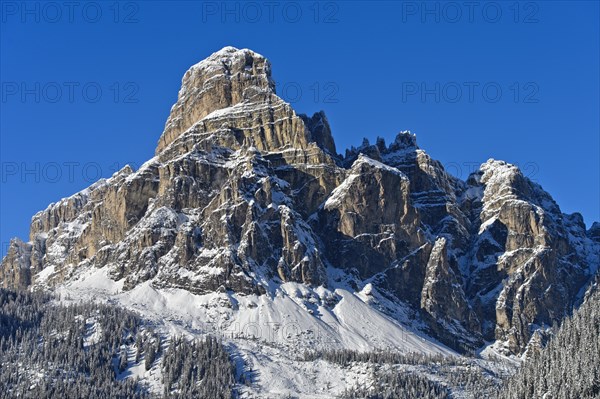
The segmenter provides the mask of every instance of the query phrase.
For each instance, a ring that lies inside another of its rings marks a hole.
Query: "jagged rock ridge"
[[[511,353],[523,352],[534,331],[563,318],[580,299],[597,272],[600,241],[598,222],[587,231],[580,215],[564,215],[549,195],[512,165],[491,159],[465,181],[454,178],[417,146],[415,136],[403,131],[388,147],[381,138],[338,155],[326,116],[320,111],[311,117],[296,114],[292,107],[276,95],[269,61],[255,52],[226,47],[188,70],[157,147],[155,156],[135,172],[129,166],[83,191],[50,206],[33,217],[27,244],[14,238],[0,268],[1,285],[24,288],[38,284],[57,284],[68,280],[77,269],[91,266],[108,269],[113,280],[124,280],[124,290],[149,280],[156,288],[180,288],[199,294],[218,290],[262,294],[281,282],[292,281],[315,286],[333,284],[328,272],[333,268],[342,269],[357,290],[370,283],[388,298],[409,304],[428,327],[428,332],[457,349],[475,349],[485,341],[500,340]]]

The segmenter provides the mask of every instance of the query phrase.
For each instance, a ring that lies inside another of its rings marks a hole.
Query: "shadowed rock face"
[[[408,304],[433,335],[456,348],[474,349],[487,340],[502,340],[510,352],[521,353],[536,330],[562,319],[583,296],[586,288],[597,276],[600,241],[600,224],[594,223],[587,232],[580,214],[566,215],[540,186],[528,180],[515,166],[491,159],[464,182],[453,177],[417,146],[415,136],[404,131],[389,146],[381,139],[346,151],[345,157],[338,155],[326,116],[322,111],[311,116],[299,115],[275,93],[269,60],[251,51],[226,47],[188,70],[157,146],[156,155],[135,172],[129,166],[83,191],[49,206],[32,218],[29,243],[13,240],[0,268],[1,286],[22,288],[63,283],[85,267],[103,267],[114,280],[124,280],[124,290],[150,280],[152,286],[180,288],[199,294],[222,290],[261,294],[285,280],[317,286],[336,284],[328,276],[333,268],[341,269],[358,290],[368,282],[388,298]]]

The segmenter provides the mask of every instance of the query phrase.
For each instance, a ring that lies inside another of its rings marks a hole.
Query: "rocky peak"
[[[271,65],[265,57],[248,49],[239,49],[232,47],[226,47],[214,53],[206,59],[194,65],[184,74],[177,101],[172,108],[156,150],[157,155],[182,133],[188,129],[194,124],[212,112],[246,102],[262,102],[267,101],[270,95],[275,94],[275,83],[271,77]]]
[[[393,152],[403,150],[414,150],[418,149],[416,135],[411,133],[410,131],[403,131],[398,133],[393,143],[389,147],[388,152]]]
[[[328,158],[325,163],[333,163],[336,157],[335,146],[327,119],[321,110],[310,118],[304,115],[298,115],[291,106],[275,94],[275,84],[271,77],[271,66],[266,58],[250,50],[227,47],[193,66],[185,73],[177,102],[172,108],[156,150],[159,162],[166,162],[192,152],[236,151],[248,147],[254,147],[261,152],[282,154],[285,150],[294,149],[305,155],[309,152],[315,157]],[[286,152],[283,157],[292,155]]]
[[[596,242],[600,243],[600,223],[598,222],[594,222],[591,226],[587,233],[590,238]]]
[[[329,123],[324,111],[321,111],[316,113],[310,118],[303,114],[299,115],[302,119],[310,132],[310,141],[316,142],[318,146],[327,151],[331,155],[337,156],[336,148]]]
[[[371,144],[368,138],[364,138],[362,144],[358,147],[352,147],[346,150],[344,161],[345,165],[351,165],[357,159],[360,154],[364,154],[370,158],[381,162],[384,158],[386,162],[393,165],[395,163],[400,164],[408,157],[415,157],[419,148],[416,141],[416,136],[408,131],[399,132],[394,140],[387,148],[383,138],[378,137],[375,144]]]

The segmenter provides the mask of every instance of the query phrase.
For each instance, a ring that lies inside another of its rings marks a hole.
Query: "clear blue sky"
[[[389,143],[400,129],[415,132],[421,147],[464,179],[474,165],[493,157],[517,164],[554,196],[564,212],[582,212],[587,225],[600,218],[599,33],[599,2],[479,2],[471,9],[461,3],[420,2],[229,2],[224,10],[223,2],[117,2],[79,2],[74,8],[64,3],[28,2],[1,1],[1,165],[0,217],[2,254],[11,236],[27,237],[30,217],[48,204],[86,187],[98,177],[107,177],[128,162],[138,166],[151,157],[186,68],[227,45],[252,49],[270,58],[279,92],[300,112],[309,113],[323,109],[329,117],[339,152],[368,138],[384,137]]]

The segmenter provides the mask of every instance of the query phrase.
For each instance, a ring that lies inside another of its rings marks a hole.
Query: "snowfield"
[[[91,267],[80,271],[73,280],[56,288],[62,302],[98,301],[111,303],[139,313],[166,337],[177,335],[196,338],[211,334],[222,337],[239,361],[238,374],[244,374],[253,383],[240,388],[245,398],[280,397],[290,394],[300,398],[328,398],[342,393],[345,389],[369,383],[371,374],[368,364],[355,364],[348,368],[321,360],[308,362],[301,359],[305,350],[349,349],[360,351],[384,350],[405,353],[414,352],[429,355],[458,356],[455,352],[420,332],[384,314],[372,306],[374,290],[370,285],[357,294],[344,286],[330,290],[321,287],[313,288],[297,283],[284,283],[267,295],[242,295],[231,293],[213,293],[205,295],[195,295],[182,289],[155,289],[148,281],[129,291],[122,291],[123,281],[113,281],[108,277],[106,268],[98,269]],[[146,372],[141,364],[133,365],[120,377],[138,376],[147,382],[159,392],[158,367]],[[399,306],[396,314],[404,315],[404,310]]]

